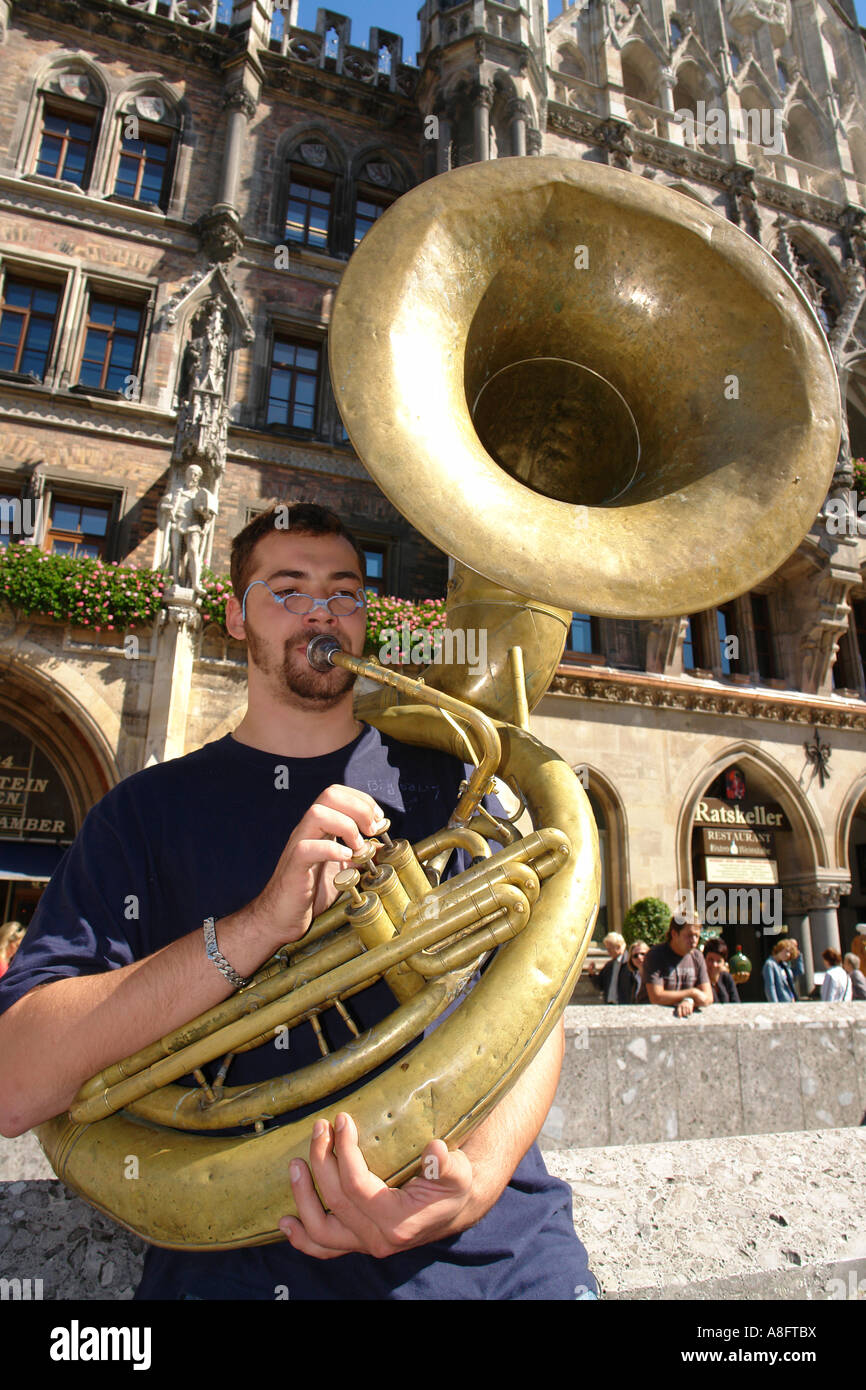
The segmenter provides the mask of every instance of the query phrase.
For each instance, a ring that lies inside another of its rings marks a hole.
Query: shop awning
[[[50,879],[65,851],[65,847],[47,844],[17,841],[0,841],[0,880],[31,880],[46,881]]]

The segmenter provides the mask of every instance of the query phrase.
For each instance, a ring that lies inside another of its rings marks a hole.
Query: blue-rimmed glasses
[[[309,595],[290,590],[282,594],[275,593],[265,581],[259,580],[251,582],[244,594],[242,604],[242,620],[245,621],[245,607],[248,594],[252,588],[261,585],[267,589],[277,603],[282,604],[287,611],[298,616],[304,616],[320,607],[324,608],[334,617],[348,617],[366,604],[366,595],[361,587],[353,593],[346,592],[334,594],[325,599],[316,599]]]

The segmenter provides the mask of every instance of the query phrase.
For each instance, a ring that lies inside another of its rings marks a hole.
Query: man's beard
[[[333,666],[325,672],[318,672],[309,663],[305,654],[294,650],[298,637],[285,641],[282,659],[270,659],[266,646],[247,624],[248,660],[264,675],[270,678],[272,688],[277,697],[294,706],[300,698],[309,709],[326,710],[337,704],[353,686],[356,680],[355,673]],[[346,639],[338,637],[342,644]],[[347,642],[344,649],[349,650]]]

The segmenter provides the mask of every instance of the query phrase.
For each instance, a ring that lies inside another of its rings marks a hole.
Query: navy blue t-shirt
[[[298,820],[326,787],[338,782],[369,792],[391,819],[391,834],[417,840],[442,828],[453,811],[464,770],[456,758],[397,742],[367,725],[355,740],[330,754],[313,758],[286,757],[250,748],[229,735],[189,755],[139,772],[112,789],[91,811],[44,892],[22,945],[0,984],[0,1013],[40,983],[126,966],[196,929],[206,916],[223,917],[245,906],[264,889]],[[380,1260],[356,1253],[323,1262],[294,1250],[288,1242],[229,1251],[195,1252],[149,1249],[137,1298],[273,1299],[287,1288],[291,1299],[573,1299],[577,1288],[596,1290],[585,1253],[572,1228],[570,1188],[549,1175],[534,1143],[494,1207],[475,1226],[454,1237]],[[310,1023],[294,1027],[289,1051],[263,1047],[236,1056],[227,1079],[232,1086],[260,1081],[312,1063],[322,1055]],[[382,980],[352,997],[349,1008],[362,1032],[396,1007],[389,988]],[[320,1020],[331,1048],[351,1040],[333,1009]]]

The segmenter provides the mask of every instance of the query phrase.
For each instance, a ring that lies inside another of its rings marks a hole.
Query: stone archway
[[[855,782],[844,801],[837,826],[836,845],[838,863],[847,868],[850,880],[850,892],[841,894],[838,913],[840,948],[843,952],[851,949],[857,923],[866,922],[866,774]]]
[[[728,808],[732,819],[721,818],[719,828],[737,830],[736,840],[760,839],[762,848],[737,845],[743,867],[738,878],[736,867],[730,869],[730,891],[733,898],[756,876],[750,905],[758,906],[760,871],[744,868],[748,862],[765,859],[776,866],[776,883],[763,885],[760,914],[744,924],[739,935],[749,936],[748,955],[754,952],[752,981],[741,992],[744,998],[762,999],[758,970],[782,929],[800,943],[806,966],[805,988],[812,988],[813,955],[829,943],[840,886],[840,873],[831,863],[820,822],[794,778],[781,764],[756,746],[740,742],[729,745],[699,771],[683,801],[677,829],[677,856],[678,886],[691,892],[698,903],[703,880],[703,901],[710,900],[706,876],[700,881],[697,871],[701,849],[706,863],[706,844],[699,848],[695,832],[707,829],[708,815],[698,815],[702,803],[712,812],[713,798],[708,794],[726,770],[739,769],[744,776],[746,795],[739,810],[736,801]],[[746,943],[733,938],[739,933],[726,927],[720,934],[730,938],[729,947]]]
[[[19,643],[15,658],[7,664],[8,655],[0,649],[0,719],[12,725],[40,746],[58,771],[71,802],[76,834],[89,809],[122,778],[109,736],[116,733],[117,718],[88,683],[82,682],[83,689],[75,689],[74,673],[66,669],[62,686],[36,669],[24,667],[21,659],[27,644]]]
[[[605,911],[600,911],[593,938],[600,942],[609,931],[621,931],[623,920],[631,901],[627,817],[624,803],[610,779],[590,764],[576,764],[574,770],[587,791],[597,825],[602,862],[603,904]]]
[[[73,694],[39,672],[26,670],[14,663],[0,666],[0,914],[28,924],[46,882],[56,868],[65,847],[75,838],[89,809],[120,779],[115,759],[89,714],[83,718]]]

